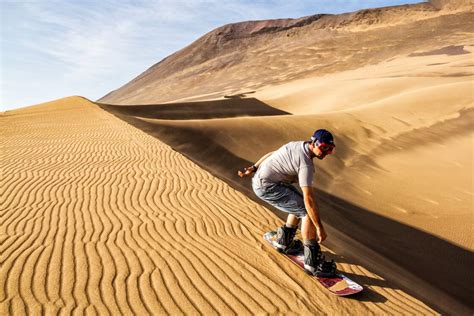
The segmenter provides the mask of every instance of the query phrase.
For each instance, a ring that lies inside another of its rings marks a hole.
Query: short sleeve
[[[312,185],[313,179],[313,175],[314,169],[311,167],[307,166],[303,166],[299,168],[298,173],[299,186],[302,187],[311,187]]]

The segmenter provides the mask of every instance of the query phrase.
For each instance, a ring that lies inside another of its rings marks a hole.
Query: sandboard
[[[338,271],[333,277],[325,277],[311,276],[316,279],[327,289],[333,294],[339,296],[346,296],[355,294],[361,292],[363,289],[363,287],[350,279]],[[290,254],[280,253],[285,257],[304,269],[304,254],[302,250],[296,254]],[[274,230],[269,232],[265,233],[263,237],[272,247],[276,249],[273,243],[274,236],[277,234]]]

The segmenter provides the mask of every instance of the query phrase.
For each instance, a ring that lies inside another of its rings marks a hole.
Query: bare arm
[[[320,219],[318,210],[314,194],[313,187],[302,187],[304,203],[305,203],[305,207],[307,211],[308,215],[316,228],[319,241],[322,242],[327,236],[324,228]]]
[[[262,163],[272,154],[274,153],[272,152],[270,152],[263,156],[252,166],[246,168],[245,167],[243,172],[239,170],[238,169],[238,174],[241,178],[242,177],[248,176],[255,172]]]

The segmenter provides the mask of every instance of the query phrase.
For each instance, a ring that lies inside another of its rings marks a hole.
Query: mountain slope
[[[167,102],[183,99],[190,100],[216,98],[256,90],[268,85],[286,82],[293,79],[311,76],[318,76],[377,63],[404,54],[409,54],[421,47],[432,50],[442,44],[446,46],[453,42],[451,35],[472,26],[472,12],[468,10],[439,10],[428,2],[415,5],[408,5],[366,10],[338,15],[315,15],[298,19],[292,19],[242,22],[223,26],[208,33],[188,46],[164,59],[122,87],[101,98],[100,102],[116,104],[146,104]]]

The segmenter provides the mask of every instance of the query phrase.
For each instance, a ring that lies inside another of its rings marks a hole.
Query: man
[[[256,162],[253,166],[246,168],[244,172],[238,171],[240,177],[250,176],[255,173],[252,179],[252,186],[255,193],[259,198],[282,211],[288,213],[286,224],[278,229],[275,239],[278,250],[286,253],[301,250],[301,243],[297,243],[293,240],[297,230],[300,218],[302,220],[301,231],[303,239],[305,270],[314,275],[327,275],[335,272],[335,262],[326,262],[318,244],[325,240],[327,236],[319,216],[312,186],[313,172],[314,174],[313,158],[323,159],[335,149],[334,139],[331,133],[324,129],[318,129],[313,135],[310,141],[299,141],[291,142],[283,146],[276,151],[268,153]],[[291,183],[298,182],[303,194],[298,191]]]

